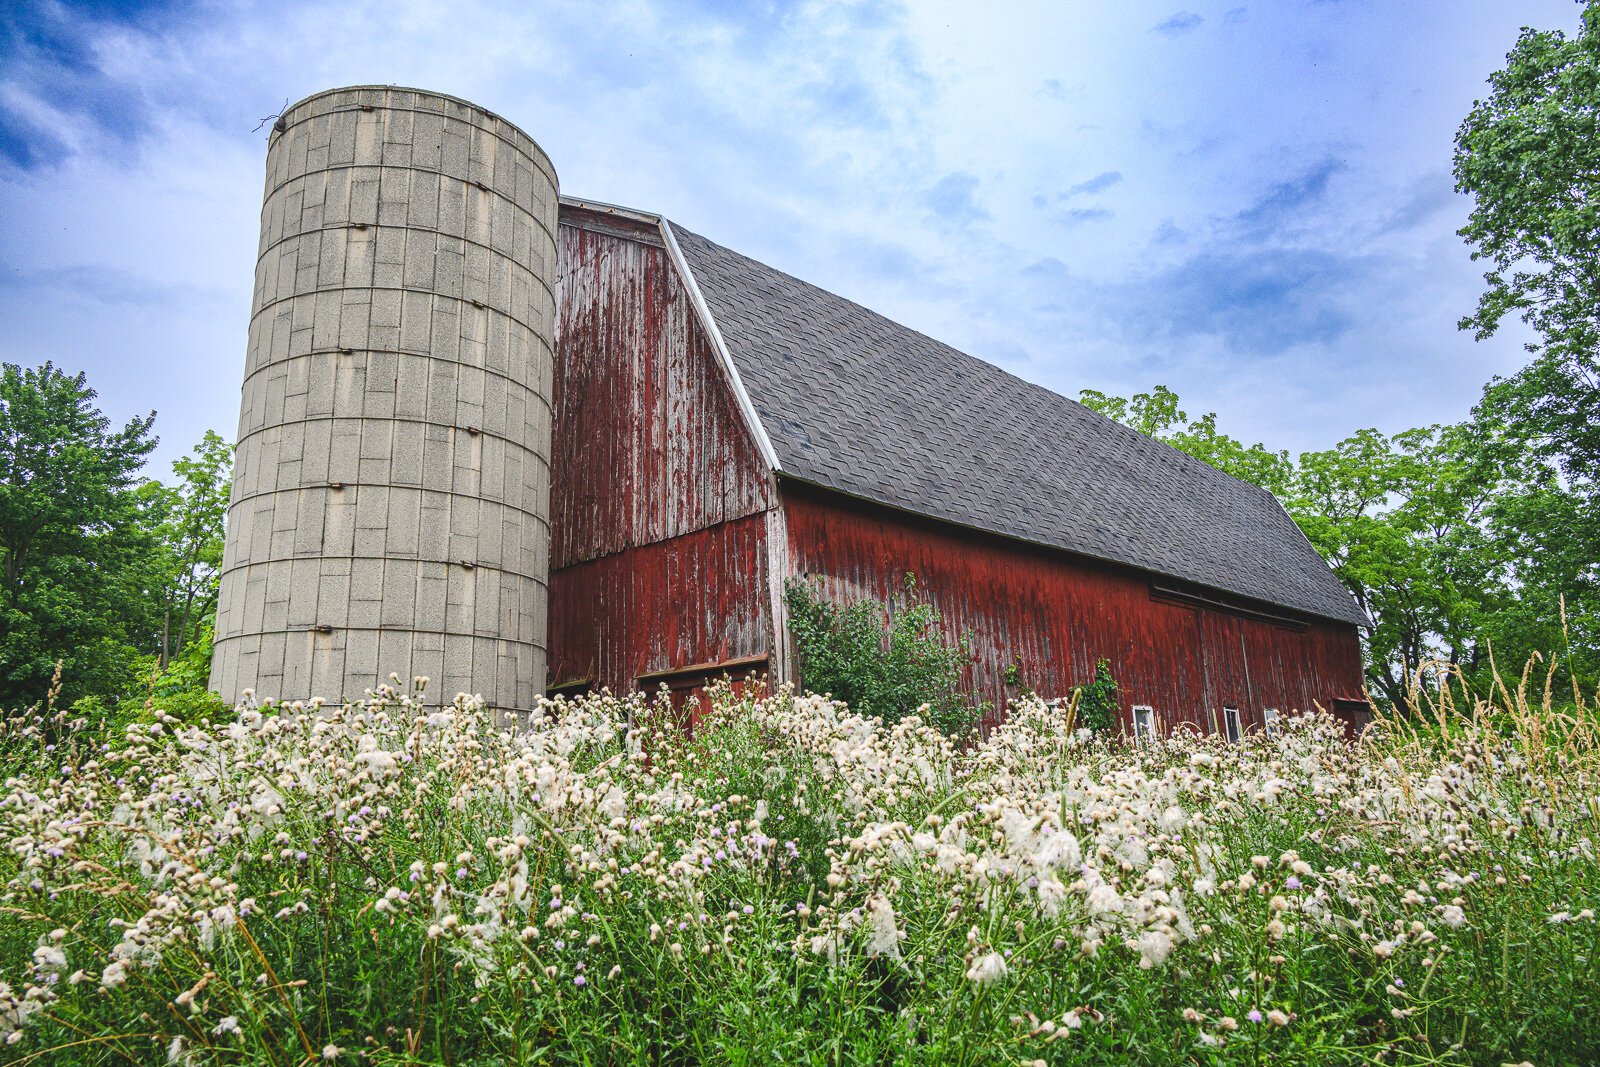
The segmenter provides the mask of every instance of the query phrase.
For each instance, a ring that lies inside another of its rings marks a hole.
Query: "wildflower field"
[[[703,727],[686,736],[663,705],[606,696],[554,703],[513,729],[464,697],[444,707],[398,691],[357,706],[247,710],[211,729],[157,720],[110,744],[75,739],[59,721],[12,720],[0,744],[8,771],[0,813],[0,1061],[21,1064],[1037,1063],[1569,1064],[1600,1061],[1600,859],[1600,723],[1582,701],[1564,713],[1519,697],[1444,710],[1420,728],[1394,722],[1352,747],[1329,719],[1308,716],[1241,743],[1183,735],[1137,747],[1073,731],[1070,709],[1033,700],[1014,705],[1007,725],[963,748],[912,718],[889,728],[823,698],[784,693],[739,699],[723,691]]]

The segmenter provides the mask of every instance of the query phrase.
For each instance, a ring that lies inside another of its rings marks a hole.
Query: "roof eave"
[[[689,296],[697,318],[712,346],[726,375],[747,428],[770,474],[778,474],[782,469],[771,441],[752,401],[711,310],[679,245],[671,223],[664,216],[608,203],[563,195],[559,198],[562,206],[626,219],[657,228],[674,267]]]
[[[658,217],[660,231],[670,257],[688,293],[701,325],[711,343],[726,374],[747,427],[770,473],[775,475],[783,470],[770,438],[749,394],[713,314],[679,245],[672,225],[668,219]]]

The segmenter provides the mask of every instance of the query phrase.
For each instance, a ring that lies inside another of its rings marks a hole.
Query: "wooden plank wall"
[[[697,664],[726,662],[766,654],[770,644],[771,622],[768,606],[765,516],[758,514],[572,565],[553,573],[550,624],[550,678],[553,685],[585,678],[620,693],[633,690],[640,675]]]
[[[746,427],[727,379],[654,227],[563,206],[558,244],[559,273],[552,457],[552,553],[549,675],[552,685],[584,678],[620,690],[631,689],[639,675],[677,667],[767,653],[770,640],[764,525],[772,494],[769,477]]]
[[[558,242],[559,272],[552,459],[552,568],[652,543],[765,510],[769,502],[769,482],[724,373],[663,247],[646,232],[634,238],[575,225],[573,211],[564,207]]]
[[[834,599],[891,597],[909,571],[943,613],[950,633],[970,632],[975,656],[966,682],[975,694],[1000,706],[1017,692],[1004,683],[1007,666],[1018,663],[1024,685],[1052,698],[1091,678],[1096,658],[1108,658],[1125,715],[1136,704],[1153,706],[1165,730],[1184,720],[1208,731],[1226,703],[1240,707],[1245,726],[1258,725],[1267,706],[1287,712],[1361,694],[1361,661],[1357,629],[1347,624],[1313,620],[1301,629],[1151,597],[1149,574],[912,516],[787,481],[782,485],[791,573],[814,577]]]

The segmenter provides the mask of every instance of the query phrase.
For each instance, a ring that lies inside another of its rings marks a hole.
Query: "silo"
[[[355,700],[390,675],[430,677],[429,699],[476,692],[495,708],[527,709],[544,689],[547,614],[549,453],[558,192],[556,175],[539,145],[512,124],[468,102],[434,93],[388,87],[354,87],[312,95],[282,113],[271,137],[211,684],[230,701],[251,687],[257,698]]]

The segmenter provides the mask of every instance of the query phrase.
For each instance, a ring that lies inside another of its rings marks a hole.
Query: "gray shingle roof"
[[[1150,571],[1309,614],[1360,624],[1366,621],[1353,600],[1272,495],[1067,399],[841,298],[675,226],[673,231],[784,471],[793,477],[908,511]]]

